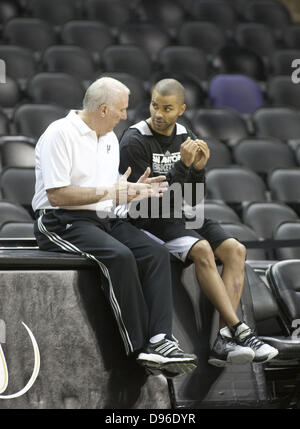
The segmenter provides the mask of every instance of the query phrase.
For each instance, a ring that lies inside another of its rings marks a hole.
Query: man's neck
[[[83,111],[78,111],[78,115],[83,122],[92,130],[95,131],[96,134],[98,139],[105,134],[101,129],[99,126],[99,120],[96,121],[96,120],[92,114],[82,110]]]

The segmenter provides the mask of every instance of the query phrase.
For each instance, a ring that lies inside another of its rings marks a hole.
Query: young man
[[[174,205],[170,217],[166,219],[161,210],[158,220],[151,217],[132,219],[132,223],[162,240],[172,253],[183,261],[194,261],[199,285],[219,312],[220,316],[220,329],[212,349],[209,361],[212,365],[221,366],[234,363],[265,362],[277,355],[278,351],[258,339],[247,325],[238,319],[236,312],[240,299],[244,282],[244,269],[246,254],[246,249],[241,243],[226,234],[219,224],[205,218],[202,227],[195,230],[186,228],[186,218],[174,218]],[[177,182],[181,184],[190,183],[194,186],[205,181],[205,166],[210,155],[208,146],[203,140],[199,140],[192,132],[176,122],[179,116],[183,114],[186,108],[184,101],[184,87],[175,79],[163,79],[154,86],[150,107],[150,117],[130,127],[123,135],[120,144],[120,172],[124,172],[130,166],[133,170],[133,176],[136,180],[148,166],[152,169],[152,177],[159,176],[163,171],[170,185]],[[222,277],[220,276],[215,262],[215,257],[223,263]]]
[[[79,111],[72,110],[65,118],[53,122],[39,139],[36,148],[36,187],[32,205],[37,217],[35,233],[39,247],[44,250],[71,252],[77,253],[95,262],[99,267],[103,280],[101,285],[114,313],[127,355],[135,353],[139,362],[150,370],[157,370],[170,377],[196,369],[196,355],[183,353],[172,336],[172,296],[169,254],[167,250],[153,241],[131,224],[112,215],[115,205],[123,201],[161,195],[166,189],[163,184],[164,176],[149,180],[149,169],[145,171],[136,183],[127,182],[131,169],[127,170],[123,176],[119,179],[119,144],[113,130],[119,121],[126,118],[126,112],[128,105],[129,89],[120,82],[111,78],[97,79],[87,90],[83,102],[83,110]]]

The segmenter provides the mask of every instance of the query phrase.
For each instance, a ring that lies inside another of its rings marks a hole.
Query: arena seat
[[[207,172],[206,177],[206,184],[207,198],[218,199],[228,203],[240,203],[246,201],[266,201],[266,186],[261,178],[251,170],[240,167],[232,167],[230,168],[215,168]]]
[[[0,105],[1,107],[6,109],[15,107],[22,99],[22,94],[19,86],[17,81],[14,79],[8,76],[6,76],[6,80],[5,85],[1,84],[0,85]]]
[[[43,54],[42,61],[42,67],[45,72],[57,72],[69,74],[82,81],[87,80],[91,80],[95,71],[95,66],[92,57],[88,51],[77,46],[64,46],[58,45],[47,48]]]
[[[233,165],[233,161],[230,149],[229,150],[228,146],[215,139],[211,138],[206,138],[205,140],[210,150],[210,158],[209,158],[205,168],[208,170],[215,168],[229,166]]]
[[[276,240],[291,240],[296,239],[300,241],[300,220],[295,220],[293,221],[285,221],[278,225],[273,234],[273,238]],[[276,259],[280,260],[293,259],[300,259],[300,247],[288,247],[288,243],[283,246],[275,249]]]
[[[3,144],[0,145],[1,158],[2,162],[2,168],[13,167],[35,167],[35,145],[28,141],[20,141],[11,139],[11,141],[6,140]]]
[[[289,26],[284,29],[283,34],[283,40],[286,48],[291,49],[299,49],[300,43],[300,29],[299,25],[295,24]]]
[[[69,21],[65,23],[61,30],[61,38],[64,45],[75,45],[88,51],[98,63],[100,60],[102,51],[108,46],[115,44],[115,38],[109,26],[102,22],[87,20],[76,20],[72,21]]]
[[[8,76],[19,81],[23,83],[33,76],[37,71],[37,66],[35,58],[33,52],[28,49],[19,46],[11,45],[0,45],[0,58],[5,61],[6,67],[6,72]]]
[[[273,53],[276,49],[276,41],[274,36],[270,28],[265,25],[258,23],[253,22],[249,23],[241,23],[236,27],[235,34],[235,39],[237,43],[241,46],[247,47],[257,54],[262,57],[267,57]]]
[[[0,136],[3,135],[8,135],[10,131],[10,126],[9,119],[3,110],[0,107]]]
[[[50,46],[57,44],[57,37],[52,26],[46,21],[36,18],[21,17],[19,18],[15,18],[9,21],[5,26],[3,32],[4,37],[11,45],[15,45],[29,49],[34,52],[40,53]]]
[[[292,82],[291,76],[274,76],[267,79],[266,90],[266,94],[269,101],[273,107],[279,106],[280,107],[289,107],[294,108],[300,110],[300,86]]]
[[[72,0],[28,0],[26,8],[26,14],[40,19],[45,20],[51,24],[57,26],[61,26],[66,22],[74,19],[82,17],[81,2],[76,1]]]
[[[219,27],[225,30],[232,30],[236,23],[236,17],[234,9],[226,1],[218,0],[203,0],[199,1],[193,1],[191,13],[194,17],[194,19],[199,20],[213,22]]]
[[[114,28],[119,28],[121,27],[131,20],[132,16],[131,10],[129,6],[129,2],[124,2],[120,0],[86,0],[83,4],[83,10],[85,13],[88,20],[91,20],[103,22]]]
[[[0,230],[0,239],[3,238],[14,238],[18,239],[27,238],[35,239],[34,233],[33,228],[34,230],[34,225],[33,221],[27,222],[13,222],[9,221],[2,224]]]
[[[32,218],[26,209],[19,204],[6,200],[2,199],[4,200],[0,200],[0,228],[2,227],[4,223],[9,222],[20,222],[22,223],[27,222],[31,222]]]
[[[170,34],[176,36],[179,27],[183,24],[185,20],[186,14],[185,10],[179,5],[175,2],[171,0],[153,0],[150,2],[147,0],[141,0],[140,4],[148,21],[166,30]]]
[[[270,71],[272,75],[284,75],[290,77],[293,70],[291,67],[291,65],[294,59],[300,59],[300,49],[291,50],[293,49],[283,49],[281,50],[276,50],[270,57],[270,64],[269,62]]]
[[[215,54],[225,45],[226,41],[226,37],[224,33],[221,28],[212,22],[196,21],[185,21],[180,27],[178,31],[177,39],[179,44],[185,46],[193,46],[203,51],[208,55]]]
[[[26,93],[35,104],[55,104],[64,108],[69,109],[81,108],[84,94],[84,88],[80,81],[73,76],[66,73],[50,72],[44,72],[40,73],[36,73],[28,83]]]
[[[274,137],[286,141],[299,138],[300,132],[300,110],[284,107],[264,107],[253,113],[251,118],[254,126],[256,137]]]
[[[117,72],[128,73],[138,77],[143,80],[148,80],[152,72],[152,67],[153,67],[151,59],[147,54],[141,47],[134,45],[110,45],[102,51],[102,56],[103,72]]]
[[[28,210],[30,210],[35,187],[35,168],[14,167],[9,168],[5,168],[1,173],[0,178],[0,186],[3,197],[5,199],[23,206]]]
[[[214,108],[210,109],[197,109],[192,118],[193,127],[198,136],[202,138],[211,137],[227,143],[234,143],[243,138],[248,137],[249,133],[245,119],[239,113],[232,109],[226,108]]]
[[[264,97],[261,88],[254,80],[247,76],[239,74],[216,74],[210,81],[208,85],[208,95],[212,106],[216,108],[230,108],[235,110],[244,115],[251,114],[256,110],[264,106]]]
[[[140,22],[136,23],[129,23],[121,27],[118,34],[118,43],[121,45],[136,45],[141,47],[148,55],[153,61],[157,58],[158,52],[171,43],[171,37],[167,32],[156,25],[152,24],[148,22]],[[153,6],[151,4],[151,9]]]
[[[260,139],[258,138],[241,139],[233,148],[233,155],[236,163],[246,167],[261,175],[264,179],[268,173],[277,168],[294,168],[297,166],[293,151],[287,144],[277,139],[271,138]]]
[[[207,200],[204,204],[204,209],[205,217],[209,218],[218,222],[229,223],[239,223],[240,219],[235,211],[229,206],[223,203],[215,201]]]
[[[269,173],[268,179],[268,186],[271,192],[272,199],[287,203],[299,203],[300,199],[300,189],[299,185],[300,175],[300,168],[278,168]]]
[[[50,123],[67,115],[67,110],[63,107],[57,105],[49,104],[28,104],[26,103],[16,108],[14,112],[13,120],[16,132],[18,134],[25,136],[30,137],[37,140],[45,130]]]
[[[178,73],[182,73],[193,76],[197,79],[203,81],[207,80],[208,74],[208,70],[207,59],[205,53],[196,47],[190,46],[171,45],[164,48],[160,51],[157,58],[157,62],[159,67],[161,71],[172,73],[175,71]]]

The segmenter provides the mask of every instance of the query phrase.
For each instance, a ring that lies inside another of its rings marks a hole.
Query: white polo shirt
[[[36,177],[35,194],[32,201],[33,210],[48,208],[54,208],[49,202],[46,191],[48,189],[74,185],[84,187],[93,187],[110,185],[117,182],[119,178],[119,142],[114,132],[110,132],[98,139],[95,131],[89,128],[78,115],[75,110],[71,110],[67,116],[51,123],[38,141],[35,149],[36,165]],[[74,210],[99,210],[110,211],[113,205],[113,201],[109,200],[94,204],[75,206],[62,206],[58,208]]]

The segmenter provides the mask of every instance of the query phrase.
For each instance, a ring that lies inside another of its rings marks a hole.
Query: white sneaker
[[[208,361],[209,364],[220,367],[224,367],[228,365],[241,364],[246,364],[253,361],[255,354],[251,348],[242,346],[237,344],[237,342],[233,339],[231,331],[228,327],[223,327],[219,332],[212,348],[210,354]]]
[[[278,353],[277,349],[267,344],[260,340],[248,326],[243,322],[235,331],[234,337],[238,344],[242,346],[250,347],[254,351],[255,355],[253,362],[263,363],[269,361],[275,357]]]

